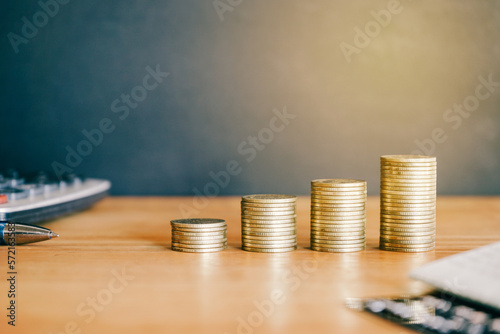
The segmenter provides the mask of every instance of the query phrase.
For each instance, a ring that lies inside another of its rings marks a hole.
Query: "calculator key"
[[[18,171],[13,169],[9,169],[3,174],[7,182],[7,186],[10,187],[15,187],[19,185],[21,185],[25,183],[25,179],[21,177],[20,176]]]
[[[29,194],[28,191],[22,190],[23,189],[11,188],[2,188],[4,189],[0,189],[0,195],[4,195],[8,197],[8,201],[15,201],[21,199],[27,198]]]
[[[17,187],[17,188],[28,192],[28,196],[31,197],[37,196],[43,194],[44,192],[44,187],[40,185],[36,184],[32,184],[31,183],[27,184],[24,184]]]

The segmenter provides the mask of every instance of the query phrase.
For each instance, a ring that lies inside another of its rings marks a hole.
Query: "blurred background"
[[[318,1],[302,0],[258,1],[243,0],[111,1],[28,0],[2,2],[0,26],[3,44],[0,69],[2,112],[0,127],[2,135],[0,169],[13,167],[23,170],[71,171],[112,181],[114,195],[194,195],[218,177],[220,194],[277,193],[308,194],[312,178],[356,178],[368,180],[369,194],[378,194],[380,154],[422,153],[438,156],[438,194],[500,195],[500,1]]]

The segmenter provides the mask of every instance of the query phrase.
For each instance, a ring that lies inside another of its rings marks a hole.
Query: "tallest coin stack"
[[[381,158],[380,219],[380,248],[384,250],[404,252],[418,252],[434,250],[435,245],[436,213],[436,181],[437,163],[435,157],[416,155],[388,155]]]

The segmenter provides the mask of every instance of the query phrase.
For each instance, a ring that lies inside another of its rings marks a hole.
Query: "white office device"
[[[410,273],[410,277],[423,281],[437,288],[438,289],[474,302],[477,302],[500,310],[500,242],[492,244],[468,251],[434,261],[414,270]]]
[[[0,177],[0,220],[27,223],[36,223],[40,222],[73,212],[85,209],[106,196],[111,186],[110,182],[106,180],[88,178],[88,179],[73,175],[66,176],[63,180],[56,180],[52,179],[43,173],[39,173],[35,176],[31,178],[24,178],[14,171],[9,173],[7,177]]]

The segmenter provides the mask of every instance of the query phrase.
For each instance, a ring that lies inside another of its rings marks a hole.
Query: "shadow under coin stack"
[[[381,157],[380,224],[380,249],[391,251],[408,252],[420,252],[433,250],[435,246],[436,212],[436,181],[437,163],[435,157],[415,155],[388,155]]]
[[[271,253],[292,251],[297,248],[296,231],[296,196],[282,195],[250,195],[242,197],[241,206],[242,242],[242,249],[246,251]]]
[[[367,197],[366,182],[362,180],[342,179],[319,179],[311,181],[311,248],[316,251],[331,252],[349,252],[360,251],[364,249],[366,245],[365,237],[366,231],[366,203]]]
[[[213,252],[221,251],[227,248],[227,226],[225,220],[220,219],[200,218],[195,219],[180,219],[171,221],[172,231],[172,250],[176,251],[196,253]]]

